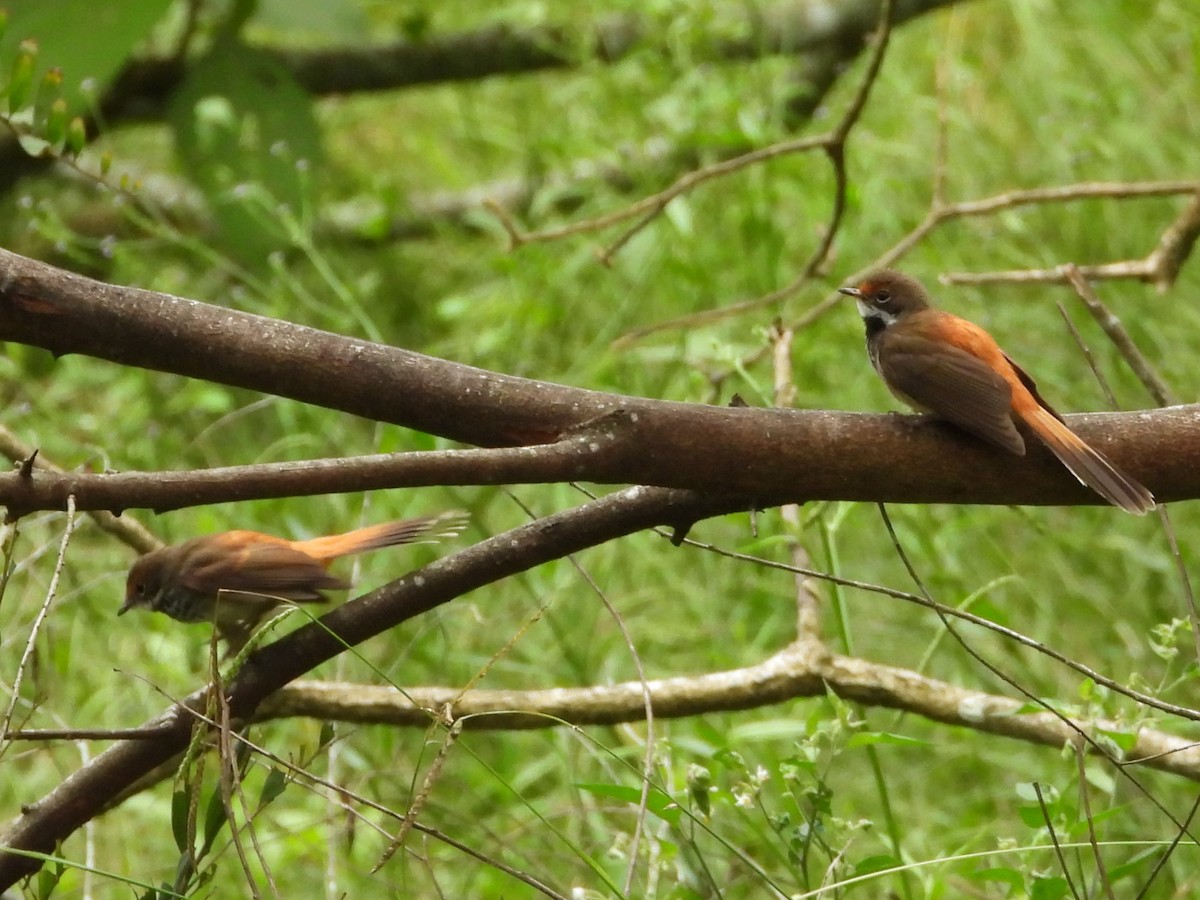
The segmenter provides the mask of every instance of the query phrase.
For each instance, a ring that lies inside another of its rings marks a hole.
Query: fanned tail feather
[[[436,515],[377,524],[343,534],[321,537],[294,543],[295,548],[323,561],[329,561],[339,557],[395,545],[420,542],[427,543],[458,535],[468,522],[468,514],[456,510]]]
[[[1036,412],[1024,416],[1025,420],[1060,461],[1080,482],[1114,505],[1131,513],[1141,515],[1155,508],[1154,498],[1148,489],[1113,465],[1105,456],[1082,440],[1047,410],[1039,407]]]

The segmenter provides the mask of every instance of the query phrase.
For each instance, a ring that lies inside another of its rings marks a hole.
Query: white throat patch
[[[869,320],[873,319],[882,323],[885,327],[890,326],[896,322],[897,316],[884,310],[869,305],[860,299],[856,299],[856,303],[859,314],[865,320]]]

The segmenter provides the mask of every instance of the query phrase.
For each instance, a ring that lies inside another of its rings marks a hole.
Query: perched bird
[[[854,297],[865,325],[867,348],[872,364],[895,397],[919,411],[935,415],[1000,448],[1017,455],[1025,454],[1025,441],[1013,422],[1022,421],[1078,480],[1112,504],[1132,513],[1143,514],[1155,507],[1154,497],[1146,488],[1073,433],[1039,393],[1034,381],[1004,353],[989,333],[974,323],[932,307],[927,292],[917,280],[891,269],[872,273],[856,286],[839,288],[841,293]]]
[[[323,590],[350,588],[350,583],[328,572],[329,564],[337,558],[392,545],[431,541],[458,534],[466,523],[465,513],[456,511],[375,525],[344,533],[297,542],[257,532],[241,530],[200,537],[147,553],[133,564],[127,578],[125,600],[118,616],[134,608],[161,612],[181,622],[211,622],[233,650],[241,647],[264,617],[285,602],[324,602]]]

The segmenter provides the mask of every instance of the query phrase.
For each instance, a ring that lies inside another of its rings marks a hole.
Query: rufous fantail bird
[[[1019,421],[1029,428],[1077,479],[1112,504],[1134,514],[1144,514],[1156,506],[1151,492],[1071,431],[1039,393],[1034,381],[1006,355],[989,333],[974,323],[932,307],[926,290],[918,281],[898,271],[884,270],[870,274],[856,286],[839,288],[841,293],[854,297],[865,326],[869,359],[891,392],[908,406],[950,422],[980,439],[1016,455],[1025,454],[1025,441],[1014,422]]]
[[[125,601],[117,615],[133,609],[149,609],[186,623],[211,622],[233,650],[242,646],[264,617],[286,602],[324,602],[324,590],[349,588],[351,583],[327,571],[336,558],[394,545],[430,541],[459,534],[466,522],[465,513],[453,512],[374,525],[342,534],[293,541],[253,531],[239,530],[200,537],[144,554],[133,564],[127,578]]]

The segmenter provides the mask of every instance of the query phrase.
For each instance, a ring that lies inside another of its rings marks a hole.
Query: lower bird
[[[917,280],[895,270],[882,270],[871,274],[855,286],[839,288],[841,293],[854,297],[865,326],[868,352],[873,366],[896,397],[919,411],[932,414],[1016,456],[1025,454],[1025,441],[1014,422],[1025,424],[1078,480],[1112,504],[1133,514],[1144,514],[1156,506],[1151,492],[1071,431],[1038,392],[1035,382],[1006,355],[989,333],[974,323],[932,307],[927,292]]]
[[[465,513],[453,512],[374,525],[345,533],[298,541],[293,541],[254,531],[240,530],[200,537],[147,553],[136,561],[128,574],[124,603],[117,615],[133,609],[149,609],[186,623],[213,622],[219,636],[227,641],[231,649],[239,649],[268,614],[286,602],[324,602],[324,590],[349,588],[351,583],[328,572],[329,565],[337,558],[389,546],[418,542],[428,542],[458,534],[466,523]]]

